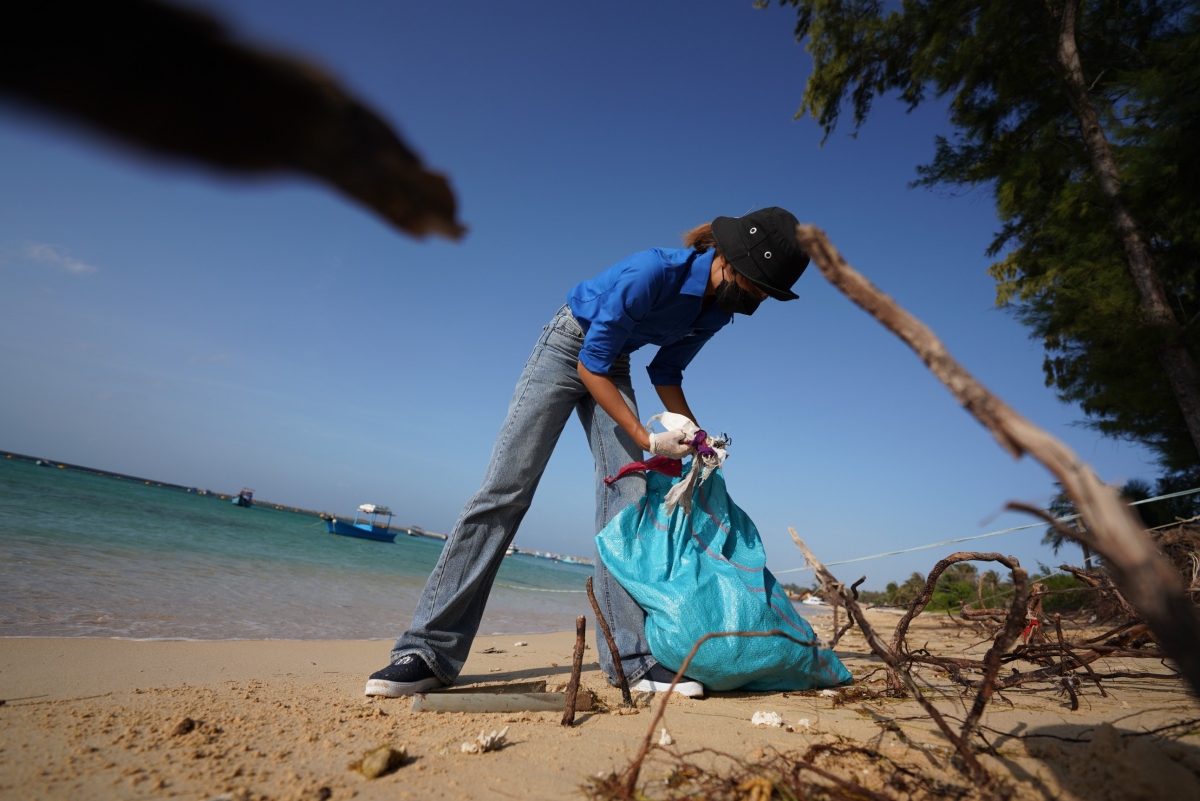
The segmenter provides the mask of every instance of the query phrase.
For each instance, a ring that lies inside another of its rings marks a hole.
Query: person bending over
[[[764,299],[793,300],[799,297],[790,290],[810,261],[795,241],[796,217],[774,206],[738,218],[719,217],[684,234],[683,249],[649,249],[626,258],[592,279],[578,284],[543,331],[520,376],[478,492],[465,505],[421,594],[411,627],[395,641],[389,665],[368,677],[366,695],[398,697],[452,684],[465,663],[496,574],[529,506],[553,450],[572,412],[578,414],[595,459],[596,527],[597,533],[620,511],[646,494],[645,475],[636,474],[607,486],[603,479],[649,453],[682,459],[689,451],[682,432],[650,433],[640,421],[630,377],[630,354],[646,344],[660,347],[647,369],[664,408],[696,421],[682,389],[682,372],[705,343],[738,314],[752,315]],[[621,655],[623,671],[635,691],[665,692],[675,675],[657,664],[645,639],[645,613],[596,558],[595,593]],[[615,683],[613,661],[604,638],[597,638],[599,662],[610,682]],[[702,696],[703,686],[689,679],[675,688],[684,695]]]

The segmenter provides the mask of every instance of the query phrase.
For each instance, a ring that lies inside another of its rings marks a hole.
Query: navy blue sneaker
[[[367,682],[365,692],[366,696],[399,697],[424,692],[444,686],[420,657],[413,654],[409,654],[402,657],[396,662],[372,674]]]

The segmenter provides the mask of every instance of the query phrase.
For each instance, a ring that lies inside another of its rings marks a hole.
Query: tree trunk
[[[1141,298],[1141,307],[1146,323],[1161,334],[1157,355],[1183,416],[1197,453],[1200,458],[1200,371],[1182,339],[1183,330],[1170,307],[1162,282],[1155,268],[1153,258],[1139,230],[1139,225],[1125,203],[1118,171],[1083,74],[1075,37],[1076,17],[1079,0],[1066,0],[1059,11],[1052,1],[1048,2],[1051,15],[1059,17],[1060,26],[1057,56],[1068,101],[1079,118],[1081,135],[1090,159],[1092,170],[1109,205],[1111,217],[1124,246],[1131,274]]]

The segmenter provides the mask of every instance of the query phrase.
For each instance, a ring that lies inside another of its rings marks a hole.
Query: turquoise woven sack
[[[647,497],[621,511],[596,537],[599,554],[606,567],[647,613],[646,634],[653,655],[665,667],[677,671],[698,638],[712,632],[781,630],[804,642],[818,642],[809,624],[797,613],[774,576],[765,567],[765,551],[754,523],[728,496],[722,471],[717,471],[694,491],[691,516],[678,507],[669,518],[664,518],[663,497],[677,480],[652,472],[647,473]],[[829,687],[852,682],[852,677],[834,653],[814,645],[803,646],[781,637],[716,637],[700,647],[686,674],[712,690],[785,691]]]

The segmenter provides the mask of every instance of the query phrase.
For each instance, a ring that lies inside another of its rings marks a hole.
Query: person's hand
[[[674,459],[682,459],[691,452],[691,447],[687,436],[683,430],[673,430],[664,432],[654,432],[650,434],[649,452],[653,455],[659,455]]]

